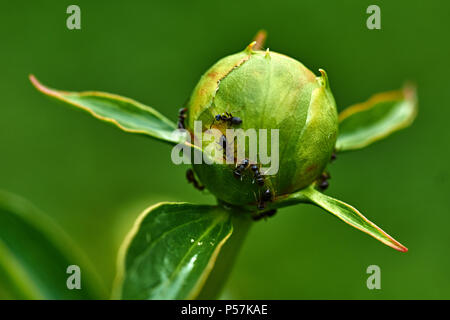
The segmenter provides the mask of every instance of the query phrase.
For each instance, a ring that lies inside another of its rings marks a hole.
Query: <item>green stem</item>
[[[196,299],[217,299],[227,280],[240,249],[253,222],[248,212],[238,211],[239,209],[233,207],[232,217],[233,233],[223,247],[217,258],[215,265],[205,284]]]

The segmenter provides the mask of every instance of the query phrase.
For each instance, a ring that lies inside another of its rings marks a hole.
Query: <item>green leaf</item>
[[[97,119],[113,124],[122,130],[127,132],[147,135],[160,140],[174,144],[184,142],[184,136],[178,132],[174,132],[177,128],[176,124],[172,122],[154,109],[128,98],[113,94],[92,91],[86,92],[69,92],[52,89],[45,86],[41,83],[32,75],[30,75],[30,80],[37,90],[48,96],[88,112]]]
[[[407,85],[403,90],[381,93],[373,96],[366,102],[354,105],[346,109],[339,114],[339,133],[336,145],[337,151],[343,151],[360,149],[366,147],[374,142],[385,138],[394,132],[407,127],[414,121],[417,113],[417,104],[415,88]]]
[[[106,297],[88,265],[68,239],[47,217],[43,215],[23,199],[5,192],[0,192],[0,295],[9,299],[96,299]],[[71,265],[76,265],[80,267],[81,273],[81,289],[68,290],[67,279],[73,273],[67,274],[67,268]]]
[[[316,190],[313,185],[298,192],[290,197],[293,199],[299,199],[299,202],[305,202],[305,200],[309,200],[313,204],[324,209],[346,223],[355,228],[366,233],[385,244],[399,251],[404,252],[408,251],[408,249],[390,236],[385,232],[365,217],[355,208],[341,201],[328,196]]]
[[[219,207],[203,205],[196,205],[184,203],[161,203],[146,210],[138,219],[135,226],[124,242],[119,254],[118,267],[114,297],[126,299],[191,299],[197,297],[211,270],[219,252],[223,245],[230,236],[233,230],[230,213]]]

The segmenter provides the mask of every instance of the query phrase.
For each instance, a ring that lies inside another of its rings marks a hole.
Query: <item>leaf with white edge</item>
[[[48,96],[88,112],[97,119],[113,124],[125,132],[147,135],[160,140],[173,144],[182,143],[185,139],[184,135],[176,131],[177,125],[152,108],[129,98],[109,93],[91,91],[81,92],[70,92],[57,90],[46,87],[41,83],[32,75],[30,75],[30,80],[37,90]]]
[[[233,230],[230,213],[217,206],[199,205],[183,203],[161,203],[146,210],[138,219],[134,227],[124,242],[119,253],[118,268],[114,293],[114,298],[131,299],[193,299],[198,295],[214,265],[217,256],[223,245],[230,236]]]
[[[366,102],[354,105],[342,111],[339,115],[339,133],[336,144],[336,151],[344,151],[360,149],[366,147],[374,142],[385,138],[394,132],[407,127],[413,123],[417,113],[417,101],[415,88],[411,86],[406,86],[403,90],[380,93],[373,96]]]
[[[301,197],[298,197],[303,203],[305,199],[322,208],[351,226],[359,230],[368,234],[383,243],[399,251],[404,252],[409,250],[365,217],[355,208],[341,201],[328,196],[316,190],[313,185],[307,188],[300,191]]]
[[[26,201],[14,195],[4,192],[0,192],[0,298],[7,299],[101,299],[107,296],[87,262],[61,230],[31,205]],[[68,279],[74,272],[67,273],[67,268],[71,265],[76,265],[80,267],[81,275],[81,289],[69,290],[67,286]]]

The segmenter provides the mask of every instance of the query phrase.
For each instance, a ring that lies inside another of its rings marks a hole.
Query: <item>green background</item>
[[[186,167],[172,165],[169,146],[147,138],[124,133],[83,113],[51,101],[33,89],[26,76],[31,73],[50,87],[69,90],[99,90],[128,96],[152,106],[173,120],[202,73],[219,58],[244,49],[259,28],[265,28],[269,34],[266,46],[296,58],[314,71],[323,68],[327,71],[339,110],[368,98],[371,94],[401,87],[405,80],[413,80],[419,88],[419,116],[412,127],[359,152],[342,154],[330,167],[332,178],[328,193],[353,205],[410,249],[406,254],[399,253],[354,230],[317,208],[303,205],[280,210],[275,218],[257,223],[250,232],[227,286],[224,297],[258,299],[357,299],[450,298],[450,217],[449,124],[450,112],[449,68],[450,44],[448,40],[450,3],[443,1],[280,1],[266,3],[259,1],[122,1],[5,1],[0,6],[0,188],[25,196],[65,229],[91,260],[107,287],[112,285],[117,249],[137,215],[146,207],[160,201],[187,201],[197,203],[214,203],[212,196],[196,191],[185,179]],[[67,30],[66,9],[71,3],[81,6],[82,30]],[[381,30],[368,30],[366,9],[371,3],[381,6]],[[381,290],[368,290],[366,268],[373,264],[381,267]]]

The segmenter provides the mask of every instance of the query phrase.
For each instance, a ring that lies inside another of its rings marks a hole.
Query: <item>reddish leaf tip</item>
[[[392,248],[396,250],[404,253],[408,251],[408,248],[403,245],[396,240],[392,238],[392,237],[388,235],[383,231],[383,233],[384,233],[389,237],[390,241],[386,243],[385,241],[385,245],[386,244]]]
[[[396,248],[395,249],[399,251],[404,253],[408,252],[408,248],[400,244],[399,243],[400,247]]]
[[[46,90],[47,88],[41,84],[33,74],[30,74],[29,77],[30,82],[32,83],[34,87],[40,91],[46,92]]]
[[[44,94],[50,96],[58,98],[59,93],[63,93],[60,90],[58,94],[58,92],[52,89],[47,87],[40,82],[39,81],[33,74],[29,74],[29,79],[32,84],[36,89]]]

